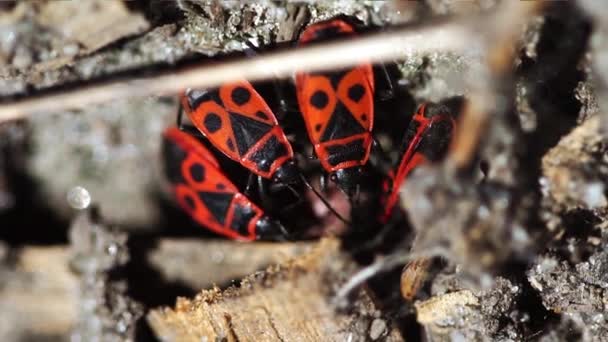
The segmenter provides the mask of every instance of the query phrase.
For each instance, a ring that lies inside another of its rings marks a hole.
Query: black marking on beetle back
[[[330,80],[330,84],[331,84],[334,91],[338,89],[339,84],[346,74],[352,71],[352,69],[343,69],[345,70],[340,70],[329,72],[313,72],[309,74],[312,76],[321,76],[325,77]]]
[[[366,151],[363,145],[364,139],[358,139],[353,141],[346,144],[329,146],[326,149],[329,155],[328,160],[329,164],[333,166],[346,161],[358,161],[363,159]]]
[[[329,99],[327,93],[321,90],[317,90],[310,98],[310,104],[314,107],[320,110],[324,109],[327,105],[329,101]]]
[[[320,124],[316,124],[314,128],[316,132],[319,132],[321,129],[322,125]]]
[[[262,119],[267,120],[269,119],[268,115],[265,113],[261,111],[259,111],[255,113],[255,116]]]
[[[359,122],[354,118],[349,110],[339,101],[338,101],[329,122],[324,131],[320,141],[323,142],[347,137],[366,132]]]
[[[273,162],[279,158],[287,155],[288,151],[285,145],[283,144],[273,135],[268,140],[261,148],[251,155],[249,159],[254,162],[255,162],[259,170],[266,172],[270,171],[270,168]]]
[[[242,235],[249,235],[248,226],[251,219],[255,216],[255,212],[248,206],[242,206],[237,204],[234,209],[232,221],[230,225],[231,229],[232,229],[238,232]]]
[[[195,206],[195,201],[191,196],[187,195],[184,196],[184,201],[186,205],[189,209],[193,211],[196,207]]]
[[[223,102],[219,96],[218,90],[210,91],[193,89],[188,92],[186,96],[190,107],[194,111],[204,102],[213,101],[223,107],[224,106]]]
[[[225,223],[226,215],[231,203],[234,194],[228,193],[224,193],[206,192],[200,191],[202,192],[198,192],[198,196],[204,204],[209,210],[213,216],[219,223],[223,225]]]
[[[335,38],[340,35],[344,35],[345,33],[340,31],[340,28],[336,26],[329,26],[322,29],[318,29],[314,32],[313,36],[314,36],[313,40],[324,40],[328,39]]]
[[[426,158],[433,162],[440,161],[447,153],[451,138],[453,126],[450,120],[446,119],[434,123],[427,131],[423,133],[423,138],[418,146],[417,150],[425,155]]]
[[[240,156],[246,154],[250,147],[260,140],[262,137],[272,129],[271,125],[267,124],[233,112],[229,112],[232,127],[236,141],[237,146]]]
[[[196,163],[191,165],[189,171],[193,180],[198,183],[204,182],[205,178],[205,169],[203,165],[199,163]]]
[[[240,106],[245,104],[250,101],[251,95],[251,94],[249,90],[243,87],[237,87],[232,90],[231,95],[232,101],[236,104]]]
[[[353,70],[351,69],[347,69],[343,70],[335,71],[328,73],[325,76],[329,78],[333,88],[337,90],[340,83],[347,73],[348,73]]]
[[[163,138],[162,153],[163,163],[165,174],[168,180],[173,184],[183,183],[184,181],[181,171],[181,167],[182,163],[188,154],[177,144],[167,138]]]
[[[211,112],[206,115],[203,123],[206,128],[210,133],[214,133],[221,129],[222,125],[222,121],[220,116],[215,113]]]
[[[233,151],[234,153],[235,149],[234,143],[232,138],[228,138],[226,142],[227,147],[232,151]]]
[[[224,190],[226,187],[226,185],[222,183],[217,183],[216,185],[216,189],[219,190]]]
[[[365,94],[365,88],[360,84],[355,84],[348,89],[348,98],[355,102],[359,102],[361,99]]]

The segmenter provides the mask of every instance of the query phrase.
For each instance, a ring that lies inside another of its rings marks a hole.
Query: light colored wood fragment
[[[0,336],[20,336],[20,334],[28,334],[34,336],[66,336],[77,319],[78,287],[78,279],[69,269],[69,263],[70,253],[67,247],[27,247],[17,255],[16,268],[12,270],[6,270],[3,287],[0,291],[0,317],[4,317],[0,326]]]
[[[265,268],[270,265],[284,262],[310,250],[312,243],[301,242],[295,243],[260,243],[250,244],[224,240],[176,239],[162,239],[155,250],[151,251],[149,258],[150,263],[170,282],[178,282],[186,284],[190,287],[197,289],[211,286],[215,284],[227,284],[231,281]]]
[[[420,324],[435,324],[454,316],[461,316],[464,309],[468,306],[478,306],[479,304],[478,298],[469,290],[462,290],[433,297],[425,301],[415,303],[417,311],[417,319]]]
[[[179,299],[174,309],[164,308],[151,311],[148,316],[148,320],[158,337],[163,341],[212,341],[224,339],[230,341],[338,341],[359,340],[361,333],[357,326],[365,325],[364,331],[370,328],[370,320],[361,321],[362,315],[339,314],[330,303],[331,297],[326,288],[326,275],[323,271],[325,265],[347,257],[339,252],[339,245],[335,239],[324,240],[309,253],[297,259],[256,274],[242,281],[240,288],[232,288],[222,291],[217,288],[203,291],[193,299]],[[375,312],[373,305],[368,295],[361,294],[358,299],[365,312]],[[390,331],[387,338],[388,341],[403,341],[398,333]]]
[[[121,38],[131,35],[141,33],[149,28],[149,24],[143,15],[130,12],[122,0],[88,0],[86,1],[48,1],[42,6],[40,14],[37,19],[43,25],[60,32],[67,38],[82,44],[89,53]]]

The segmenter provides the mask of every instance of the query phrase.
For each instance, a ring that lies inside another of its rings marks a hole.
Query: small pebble
[[[67,195],[67,200],[69,204],[72,208],[80,210],[85,209],[90,205],[91,201],[91,197],[87,189],[80,186],[76,186],[71,189],[70,190]]]
[[[383,320],[378,318],[373,320],[370,329],[369,335],[372,340],[376,340],[380,338],[385,335],[387,328],[386,322]]]

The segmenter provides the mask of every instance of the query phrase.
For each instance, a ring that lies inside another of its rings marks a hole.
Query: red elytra
[[[369,158],[372,141],[372,132],[374,117],[374,78],[371,64],[365,63],[355,67],[339,71],[315,73],[296,73],[295,81],[298,103],[305,122],[309,138],[323,168],[330,173],[346,169],[365,165]],[[352,25],[341,19],[334,19],[324,22],[313,24],[306,28],[300,36],[298,46],[306,45],[312,42],[339,36],[352,36],[356,34],[355,30]]]
[[[253,173],[264,178],[271,179],[277,172],[281,173],[281,168],[295,168],[293,161],[293,150],[275,116],[265,101],[249,82],[244,81],[224,85],[217,89],[206,91],[191,90],[181,95],[181,104],[195,127],[202,132],[216,148],[230,158],[238,162]]]
[[[388,222],[399,197],[399,190],[410,173],[418,166],[429,161],[426,155],[419,148],[425,134],[435,125],[441,122],[448,122],[450,127],[450,133],[455,125],[455,119],[450,115],[434,115],[429,118],[426,114],[427,105],[423,103],[413,117],[406,134],[406,144],[398,166],[395,172],[389,174],[390,181],[384,182],[385,197],[382,198],[383,202],[384,210],[379,220],[383,223]]]
[[[195,138],[175,127],[167,129],[163,135],[163,155],[165,159],[165,170],[171,183],[172,189],[178,203],[197,223],[217,233],[236,240],[249,241],[260,239],[281,237],[283,234],[280,228],[264,216],[263,210],[253,203],[244,195],[238,189],[221,170],[217,161],[211,153]]]

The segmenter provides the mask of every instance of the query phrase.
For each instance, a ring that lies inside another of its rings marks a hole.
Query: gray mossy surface
[[[414,303],[401,303],[396,292],[392,302],[403,304],[396,310],[371,303],[365,288],[365,301],[354,304],[337,337],[400,341],[400,330],[408,341],[424,337],[436,341],[607,340],[606,305],[608,301],[608,232],[608,107],[606,103],[608,13],[592,0],[582,0],[554,5],[522,27],[511,76],[507,81],[476,157],[489,167],[460,177],[443,166],[423,167],[407,182],[403,199],[416,233],[414,252],[436,251],[442,258]],[[43,113],[15,123],[0,123],[0,340],[147,340],[155,337],[144,317],[153,309],[166,314],[153,317],[162,329],[173,328],[169,319],[161,325],[159,318],[174,310],[179,315],[205,307],[197,293],[216,284],[226,288],[258,270],[256,282],[284,274],[266,266],[299,260],[315,244],[249,245],[200,239],[198,231],[178,231],[187,221],[174,213],[161,172],[160,136],[163,129],[174,122],[178,99],[171,97],[128,98],[75,112]],[[317,2],[155,1],[128,6],[120,0],[93,1],[99,10],[83,7],[72,13],[54,1],[0,3],[0,96],[13,96],[143,69],[170,68],[193,58],[221,58],[223,54],[246,50],[248,42],[262,47],[292,41],[305,24],[343,14],[354,16],[366,25],[414,24],[437,18],[489,12],[502,1],[425,1],[415,5],[388,1],[321,1]],[[482,53],[473,49],[464,53],[411,54],[396,64],[400,86],[416,104],[471,94],[486,72]],[[291,290],[290,278],[324,282],[317,290],[329,301],[355,271],[348,256],[340,254],[326,265],[326,274],[290,273],[277,283]],[[71,208],[65,194],[76,185],[87,189],[101,214],[99,220]],[[399,281],[380,273],[376,281],[385,284]],[[170,310],[178,296],[195,297]],[[232,297],[225,305],[242,305]],[[119,24],[109,25],[109,18],[121,19]],[[273,294],[272,283],[263,290]]]

